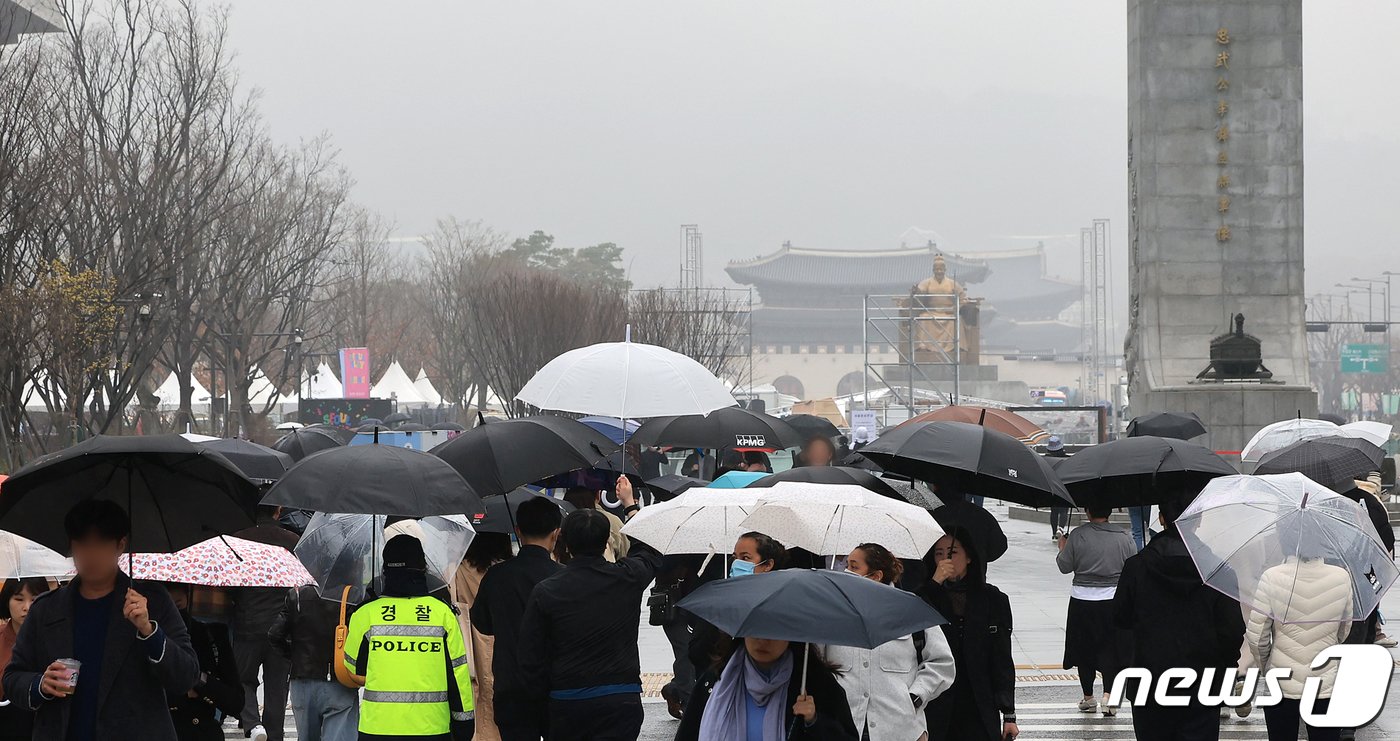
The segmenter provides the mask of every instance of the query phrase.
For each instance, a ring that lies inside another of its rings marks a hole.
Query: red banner
[[[370,399],[371,390],[369,349],[365,348],[341,348],[340,357],[342,375],[343,397],[347,399]]]

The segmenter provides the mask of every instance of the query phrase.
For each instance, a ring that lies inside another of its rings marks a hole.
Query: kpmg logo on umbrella
[[[1325,712],[1315,713],[1323,678],[1315,676],[1305,678],[1300,717],[1309,726],[1331,728],[1354,728],[1373,722],[1382,711],[1395,665],[1388,648],[1373,644],[1336,644],[1318,653],[1310,667],[1316,672],[1336,660],[1336,676]],[[1116,677],[1108,701],[1110,707],[1117,707],[1125,697],[1128,681],[1137,680],[1136,691],[1130,700],[1133,706],[1147,706],[1150,694],[1153,702],[1161,706],[1187,706],[1192,696],[1180,692],[1197,687],[1196,700],[1204,706],[1237,708],[1249,702],[1260,708],[1275,706],[1284,698],[1279,682],[1292,677],[1292,670],[1285,668],[1270,669],[1263,677],[1264,693],[1258,691],[1259,670],[1251,667],[1243,672],[1242,685],[1235,684],[1241,672],[1233,667],[1222,672],[1223,681],[1216,682],[1216,668],[1200,670],[1186,667],[1167,669],[1154,679],[1146,668],[1125,668]]]
[[[767,447],[766,442],[766,437],[763,435],[736,435],[736,448],[762,448]]]

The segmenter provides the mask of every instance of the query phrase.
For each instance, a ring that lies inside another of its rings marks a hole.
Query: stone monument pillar
[[[1318,401],[1309,384],[1304,322],[1301,0],[1128,0],[1128,117],[1130,212],[1130,324],[1126,348],[1131,413],[1171,410],[1197,412],[1211,431],[1209,446],[1237,452],[1260,426],[1296,415],[1315,416]],[[1229,332],[1236,313],[1246,315],[1271,378],[1231,379],[1201,373],[1210,363],[1211,339]]]

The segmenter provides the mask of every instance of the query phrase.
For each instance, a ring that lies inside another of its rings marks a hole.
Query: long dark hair
[[[510,538],[506,533],[477,533],[471,542],[465,555],[464,560],[474,569],[479,572],[484,572],[492,565],[497,562],[506,560],[512,557]]]
[[[947,530],[945,534],[953,539],[966,552],[969,562],[966,576],[960,582],[967,587],[977,587],[986,583],[986,565],[979,553],[969,531],[960,525]],[[937,568],[937,562],[933,555],[937,544],[924,555],[923,562],[929,575],[934,574]]]

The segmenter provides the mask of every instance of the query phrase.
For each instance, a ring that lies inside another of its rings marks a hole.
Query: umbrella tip
[[[631,327],[630,323],[625,325],[625,341],[630,343],[631,339]]]

